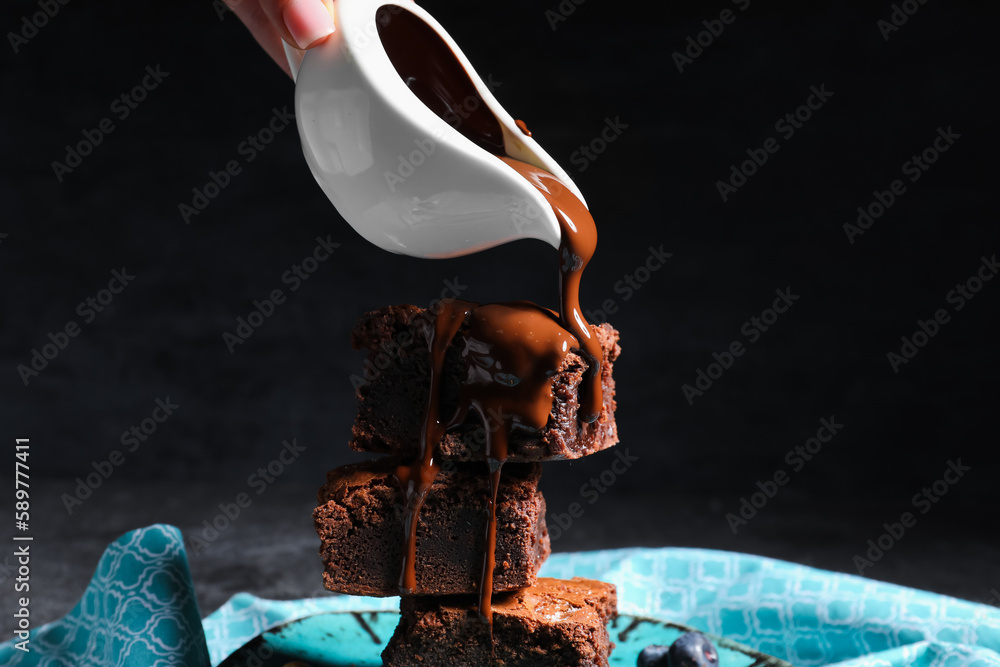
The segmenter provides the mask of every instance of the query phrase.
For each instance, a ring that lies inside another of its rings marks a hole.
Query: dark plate
[[[314,615],[275,627],[253,639],[221,663],[221,667],[382,667],[380,655],[399,621],[398,612],[333,612]],[[616,646],[610,661],[612,667],[634,666],[639,652],[646,646],[652,644],[670,645],[678,636],[692,629],[652,619],[621,614],[608,628]],[[709,635],[719,651],[720,667],[792,667],[788,663],[725,639]]]

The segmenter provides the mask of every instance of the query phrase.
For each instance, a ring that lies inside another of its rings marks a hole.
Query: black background
[[[621,446],[640,459],[554,543],[556,550],[634,546],[700,546],[763,554],[854,573],[853,559],[956,460],[972,468],[864,575],[984,601],[1000,583],[996,511],[996,280],[958,312],[945,296],[998,250],[995,205],[995,62],[987,51],[998,24],[995,5],[929,1],[885,40],[876,22],[892,14],[890,3],[763,3],[646,4],[587,0],[552,28],[546,10],[560,11],[557,2],[458,3],[423,3],[449,30],[481,73],[501,83],[495,94],[576,180],[595,215],[602,239],[581,291],[585,309],[615,298],[624,352],[616,368]],[[349,330],[362,311],[393,303],[428,304],[452,278],[476,301],[526,299],[556,305],[556,254],[539,242],[519,242],[468,258],[428,261],[391,255],[365,243],[336,213],[308,173],[294,128],[285,129],[188,225],[177,208],[238,153],[240,143],[266,126],[275,108],[292,110],[293,83],[260,50],[235,16],[207,3],[68,3],[15,52],[5,39],[2,52],[2,359],[0,366],[4,481],[13,472],[13,438],[32,438],[33,529],[46,536],[37,563],[43,619],[64,613],[82,590],[104,543],[131,528],[162,521],[178,524],[189,538],[280,452],[282,440],[294,438],[307,449],[193,565],[205,614],[238,589],[289,597],[317,592],[319,572],[308,511],[326,469],[360,457],[346,448],[354,408],[351,378],[363,359],[349,348]],[[311,252],[319,235],[342,246],[232,355],[221,336],[281,283],[280,274]],[[800,299],[691,406],[680,389],[741,335],[741,326],[787,288]],[[25,387],[16,368],[40,348],[123,266],[136,279]],[[61,498],[121,445],[120,436],[167,397],[181,407],[70,515]],[[565,512],[588,480],[609,468],[616,455],[609,451],[580,462],[548,464],[544,481],[550,512]],[[885,357],[941,307],[952,319],[896,374]],[[908,189],[853,245],[842,228],[897,177]],[[780,469],[791,481],[734,536],[725,517]],[[724,203],[715,184],[772,136],[782,147]],[[917,182],[909,183],[900,166],[948,127],[961,136]],[[60,183],[51,166],[107,116],[116,128]],[[681,74],[671,57],[728,7],[737,17]],[[784,457],[831,417],[845,426],[800,472],[793,472]],[[170,73],[124,121],[111,111],[112,101],[141,82],[147,65]],[[812,85],[834,93],[790,139],[779,136],[774,122],[806,102]],[[660,245],[673,257],[627,300],[614,287]],[[572,154],[599,135],[609,117],[628,126],[583,172]],[[37,4],[6,3],[3,32],[18,31]],[[279,553],[283,535],[294,535],[304,547]]]

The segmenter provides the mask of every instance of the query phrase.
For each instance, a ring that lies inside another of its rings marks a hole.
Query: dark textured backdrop
[[[549,510],[560,515],[581,498],[586,512],[561,531],[556,549],[643,545],[692,545],[761,553],[844,571],[905,510],[918,521],[865,575],[986,601],[1000,584],[1000,549],[996,532],[997,280],[987,283],[960,311],[946,296],[997,252],[995,63],[987,53],[998,23],[996,5],[937,1],[900,3],[917,11],[885,40],[879,24],[895,11],[889,2],[816,2],[782,9],[759,1],[647,5],[625,2],[426,2],[482,73],[501,83],[495,94],[580,184],[598,221],[601,242],[582,289],[589,311],[613,299],[624,351],[616,370],[622,447],[639,460],[591,505],[580,487],[612,465],[615,452],[546,467]],[[2,323],[0,466],[7,504],[15,437],[31,437],[38,597],[42,618],[65,612],[84,584],[104,543],[131,527],[169,520],[193,537],[293,438],[306,449],[193,563],[206,612],[237,589],[289,596],[316,592],[318,572],[308,513],[324,470],[357,457],[346,448],[361,357],[349,349],[349,330],[362,311],[391,303],[427,304],[453,279],[468,287],[462,296],[479,301],[529,298],[550,306],[556,301],[555,253],[538,242],[523,242],[454,261],[423,261],[386,254],[359,239],[314,185],[291,126],[249,161],[239,145],[292,103],[293,86],[233,17],[209,3],[68,3],[34,33],[24,26],[40,5],[18,1],[4,6],[0,255]],[[691,405],[681,390],[735,341],[750,342],[740,329],[787,288],[799,299]],[[121,444],[120,436],[168,398],[179,407],[70,513],[66,496]],[[285,288],[289,299],[232,355],[221,337],[275,288]],[[177,209],[231,159],[243,170],[189,225]],[[724,203],[716,183],[773,136],[781,148]],[[791,479],[735,536],[725,517],[781,470]],[[281,274],[313,250],[317,236],[342,244],[298,290],[289,293]],[[941,308],[950,320],[896,374],[886,358]],[[898,178],[906,192],[852,244],[843,228]],[[72,320],[81,330],[26,386],[17,370]],[[92,321],[76,308],[123,268],[135,278]],[[902,164],[932,144],[940,128],[960,136],[915,183]],[[959,460],[970,468],[924,515],[911,499]],[[675,57],[727,7],[736,18],[679,73]],[[785,454],[814,436],[823,418],[844,425],[799,471]],[[631,296],[614,285],[644,263],[652,245],[674,255]],[[106,118],[115,128],[69,173],[52,166]],[[790,138],[774,124],[808,100],[812,86],[833,93]],[[599,135],[610,118],[622,131],[583,171],[577,150]],[[148,69],[168,73],[133,110],[113,101],[143,81]]]

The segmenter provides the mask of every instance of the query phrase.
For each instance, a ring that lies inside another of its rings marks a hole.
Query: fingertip
[[[335,31],[335,24],[332,14],[322,0],[291,0],[282,9],[281,14],[285,27],[300,49],[307,49],[315,46]]]

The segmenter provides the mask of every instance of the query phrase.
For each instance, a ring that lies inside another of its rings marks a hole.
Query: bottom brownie
[[[473,597],[403,597],[401,604],[401,621],[382,656],[385,667],[434,667],[441,664],[450,667],[483,667],[491,664],[504,667],[606,667],[612,647],[606,625],[616,615],[617,597],[613,584],[578,578],[570,580],[539,578],[536,585],[506,595],[495,595],[493,601],[493,655],[490,650],[489,629],[479,616]]]

